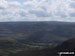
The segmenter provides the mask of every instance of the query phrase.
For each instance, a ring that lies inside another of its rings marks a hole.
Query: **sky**
[[[71,22],[75,22],[75,0],[0,0],[0,22],[11,21],[62,21]]]

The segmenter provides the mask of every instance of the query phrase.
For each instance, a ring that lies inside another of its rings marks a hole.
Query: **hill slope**
[[[28,55],[26,56],[35,56],[33,55],[37,56],[35,55],[40,56],[47,56],[54,55],[54,52],[56,56],[57,54],[57,52],[62,50],[62,51],[70,49],[70,47],[74,48],[75,46],[74,47],[69,45],[70,44],[75,45],[74,44],[74,41],[73,44],[72,43],[68,43],[66,42],[61,45],[60,46],[59,44],[60,44],[65,41],[71,38],[75,38],[75,23],[63,22],[0,22],[0,56],[4,56],[6,55],[13,56],[17,55],[15,56],[22,56],[20,55],[24,56]],[[68,49],[66,49],[66,46],[68,46]],[[75,50],[75,49],[71,49],[71,50]],[[71,40],[73,41],[75,40]],[[57,45],[58,45],[59,45],[58,47]],[[63,48],[60,48],[61,47]]]
[[[75,52],[75,38],[73,39],[71,39],[66,41],[60,45],[56,46],[58,47],[52,48],[54,49],[47,48],[40,50],[27,51],[23,51],[12,55],[10,56],[59,56],[58,52]],[[75,56],[75,54],[73,55],[74,56]],[[71,54],[70,56],[72,56]]]
[[[60,43],[68,39],[75,37],[75,23],[63,22],[7,22],[3,23],[5,22],[2,23],[1,21],[0,26],[0,38],[10,38],[14,39],[19,42],[26,43]]]

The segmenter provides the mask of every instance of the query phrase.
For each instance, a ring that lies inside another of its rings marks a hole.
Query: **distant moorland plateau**
[[[0,56],[58,56],[57,52],[58,53],[60,51],[75,51],[75,23],[73,22],[58,22],[50,21],[52,22],[48,21],[44,21],[46,22],[0,22]]]

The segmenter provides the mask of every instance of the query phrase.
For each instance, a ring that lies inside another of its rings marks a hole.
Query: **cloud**
[[[38,11],[34,10],[29,11],[30,14],[34,14],[38,17],[52,17],[52,13],[48,13],[44,11],[42,11],[36,10]]]
[[[8,7],[8,4],[6,0],[0,0],[0,9],[3,9]]]
[[[71,8],[75,8],[75,2],[72,2],[70,5]]]
[[[75,0],[0,0],[0,21],[75,21],[74,19],[75,17],[75,12],[74,14],[75,10]]]
[[[74,13],[70,13],[70,15],[71,17],[75,17],[75,11]]]
[[[8,5],[11,6],[21,6],[21,3],[17,1],[12,1],[14,2],[8,2]]]
[[[26,2],[24,2],[23,5],[26,6],[33,6],[34,4],[30,1]]]

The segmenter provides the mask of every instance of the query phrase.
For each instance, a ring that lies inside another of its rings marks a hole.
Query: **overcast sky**
[[[75,0],[0,0],[0,21],[64,21],[75,22]]]

